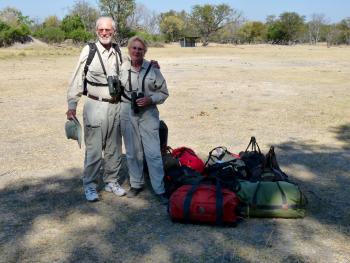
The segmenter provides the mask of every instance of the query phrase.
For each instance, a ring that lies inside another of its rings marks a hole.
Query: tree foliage
[[[21,12],[17,9],[8,7],[0,11],[0,47],[4,46],[8,46],[16,42],[19,42],[23,43],[30,40],[29,36],[31,33],[29,27],[31,21],[28,16],[23,16]]]
[[[321,37],[321,29],[323,24],[325,24],[325,15],[323,14],[312,14],[311,19],[308,23],[308,27],[309,39],[310,44],[317,44],[319,41]]]
[[[97,19],[100,15],[100,11],[89,4],[87,1],[83,0],[76,0],[73,6],[70,11],[70,15],[75,16],[79,16],[86,30],[92,33],[95,31],[95,23]]]
[[[116,24],[117,30],[117,34],[118,42],[122,44],[126,42],[128,37],[132,36],[131,28],[127,25],[127,21],[129,17],[133,14],[135,7],[135,0],[99,0],[101,10],[103,15],[112,17]]]
[[[304,28],[304,17],[299,15],[294,12],[285,12],[280,15],[278,19],[273,16],[268,17],[267,22],[267,39],[273,43],[286,44],[295,43],[298,39]]]
[[[240,29],[239,32],[240,41],[244,43],[246,42],[251,43],[258,43],[263,42],[264,38],[265,40],[266,30],[265,26],[262,22],[256,21],[251,21],[253,22],[248,22],[243,25]]]
[[[198,32],[202,38],[203,42],[203,45],[207,45],[210,36],[215,33],[229,23],[233,22],[235,18],[234,15],[239,13],[234,11],[231,7],[225,4],[215,5],[205,4],[207,5],[195,5],[192,9],[191,17],[194,24],[198,30]]]
[[[342,42],[347,44],[350,45],[350,17],[344,19],[340,22],[338,27],[341,32],[341,40]]]
[[[65,38],[66,34],[65,33],[60,27],[49,26],[47,27],[43,27],[37,30],[34,35],[35,37],[39,38],[43,41],[47,42],[48,43],[58,43],[62,42]]]
[[[75,30],[79,30],[80,29],[84,30],[85,28],[83,23],[81,19],[78,15],[69,15],[65,17],[64,18],[61,23],[60,28],[65,32],[69,34],[71,32]]]
[[[160,23],[160,29],[163,34],[164,34],[167,41],[174,41],[176,40],[183,35],[184,24],[185,24],[182,18],[174,11],[169,11],[169,12],[161,14]]]
[[[42,25],[44,28],[49,27],[60,27],[61,22],[58,18],[57,16],[50,16],[46,18],[45,19]]]

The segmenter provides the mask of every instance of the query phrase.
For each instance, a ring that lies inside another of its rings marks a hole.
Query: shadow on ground
[[[299,183],[309,200],[308,214],[305,219],[290,220],[274,219],[250,219],[243,222],[236,228],[225,228],[171,223],[167,215],[166,208],[157,202],[150,191],[144,191],[137,199],[119,198],[107,193],[102,193],[102,201],[95,203],[87,203],[84,198],[80,177],[83,170],[76,168],[70,169],[61,174],[57,174],[38,180],[22,180],[16,184],[8,185],[0,191],[0,262],[272,262],[318,262],[320,257],[326,262],[334,262],[337,253],[348,253],[344,248],[330,248],[319,239],[321,225],[323,229],[331,229],[329,238],[334,239],[334,235],[344,236],[349,235],[349,214],[350,202],[348,197],[350,186],[349,170],[350,156],[349,148],[345,147],[341,149],[318,145],[313,142],[301,142],[289,141],[276,146],[277,157],[282,167],[290,171],[291,178]],[[337,138],[348,143],[349,125],[335,128]],[[309,246],[313,252],[301,250],[299,243]],[[309,225],[310,221],[318,222],[315,226]],[[304,172],[310,177],[303,177]]]

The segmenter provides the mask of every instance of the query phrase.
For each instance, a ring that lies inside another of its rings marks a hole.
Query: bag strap
[[[94,86],[108,86],[108,84],[98,83],[87,80],[86,76],[89,69],[89,67],[96,53],[97,53],[102,67],[103,72],[107,80],[107,75],[105,67],[100,53],[97,47],[96,43],[90,43],[88,44],[89,48],[89,53],[84,68],[84,80],[83,95],[87,95],[87,83]],[[115,50],[117,52],[118,56],[116,54],[116,61],[117,73],[119,76],[119,66],[118,57],[119,55],[121,61],[122,61],[121,57],[121,53],[119,47],[114,43],[113,42],[112,46]]]
[[[143,77],[142,84],[142,91],[144,94],[145,90],[145,79],[149,72],[152,66],[152,62],[151,64],[150,62]],[[128,72],[128,76],[129,88],[129,92],[132,92],[133,91],[132,87],[131,76],[131,69],[129,69]]]
[[[119,58],[121,65],[123,62],[121,51],[118,44],[116,43],[112,43],[112,46],[118,55],[118,56],[116,56],[116,63],[117,75],[119,76],[120,71],[119,66],[118,57],[119,55]]]
[[[146,77],[148,74],[152,66],[152,63],[150,63],[149,66],[148,66],[143,78],[142,83],[142,91],[144,94],[145,90],[145,81]]]
[[[210,180],[215,180],[216,182],[216,222],[214,222],[218,225],[222,225],[223,221],[223,197],[222,188],[220,182],[217,178],[213,177],[204,177],[196,184],[192,186],[186,195],[185,198],[183,206],[184,206],[184,219],[186,222],[190,222],[190,209],[192,201],[193,195],[201,184],[205,181]]]
[[[89,52],[84,68],[84,80],[83,95],[87,96],[87,81],[86,76],[90,65],[95,55],[97,48],[96,43],[88,43],[89,48]]]

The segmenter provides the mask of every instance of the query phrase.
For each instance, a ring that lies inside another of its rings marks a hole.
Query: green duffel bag
[[[241,188],[237,194],[242,203],[241,210],[242,215],[249,217],[287,218],[300,218],[304,217],[307,200],[297,185],[286,181],[277,181],[273,182],[265,181],[254,182],[244,181],[240,181]]]

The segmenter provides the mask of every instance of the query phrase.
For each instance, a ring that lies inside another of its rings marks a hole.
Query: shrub
[[[20,42],[23,43],[29,40],[29,37],[30,31],[27,25],[21,24],[19,26],[15,27],[11,27],[5,23],[1,22],[0,25],[0,47],[3,46],[8,46],[16,42]]]
[[[56,27],[48,27],[40,29],[39,30],[35,32],[34,36],[37,37],[46,42],[53,43],[58,43],[62,42],[65,38],[65,33],[60,28]]]
[[[83,29],[75,29],[77,30],[73,30],[73,31],[66,34],[66,38],[72,39],[75,43],[87,42],[88,41],[94,38],[94,35],[92,33],[88,32]]]

